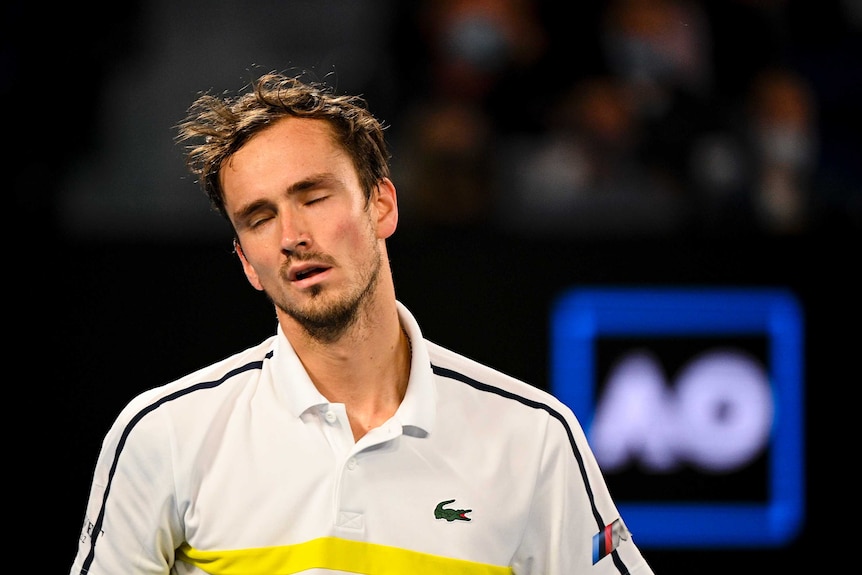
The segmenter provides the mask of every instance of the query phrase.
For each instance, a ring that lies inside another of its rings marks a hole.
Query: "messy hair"
[[[281,118],[292,117],[319,119],[328,123],[337,142],[350,156],[357,173],[367,204],[374,189],[381,179],[390,177],[389,154],[384,137],[384,125],[371,114],[365,101],[361,96],[335,94],[334,89],[323,83],[301,80],[299,76],[288,76],[281,73],[268,72],[246,87],[250,90],[238,95],[218,97],[208,94],[201,94],[189,108],[186,118],[177,125],[178,132],[177,141],[181,143],[190,142],[186,149],[186,166],[195,175],[214,208],[230,222],[225,206],[224,195],[218,173],[232,155],[236,152],[252,137]]]

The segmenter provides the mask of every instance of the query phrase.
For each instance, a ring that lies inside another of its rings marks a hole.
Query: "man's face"
[[[350,156],[334,143],[328,124],[320,120],[284,118],[256,135],[234,154],[220,172],[226,207],[239,239],[238,250],[247,278],[254,287],[265,292],[281,313],[303,327],[309,335],[322,341],[334,341],[350,326],[375,292],[385,249],[383,242],[394,230],[397,213],[394,189],[388,181],[376,190],[368,207]]]

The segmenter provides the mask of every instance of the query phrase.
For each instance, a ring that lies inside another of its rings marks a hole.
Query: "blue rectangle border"
[[[657,548],[698,547],[775,547],[789,543],[798,533],[804,520],[803,313],[797,298],[789,290],[778,288],[717,288],[707,287],[635,288],[609,286],[570,289],[555,300],[551,324],[551,391],[575,412],[585,430],[589,430],[595,408],[597,377],[595,365],[595,344],[601,336],[744,335],[763,335],[767,338],[770,358],[768,368],[776,409],[770,441],[770,458],[767,503],[761,504],[746,502],[658,503],[646,501],[617,501],[620,513],[641,546]]]

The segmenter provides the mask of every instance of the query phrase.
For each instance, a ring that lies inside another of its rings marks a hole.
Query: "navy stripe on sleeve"
[[[604,529],[605,523],[595,504],[594,495],[587,475],[582,456],[576,444],[571,428],[565,418],[557,411],[548,405],[518,395],[508,391],[476,380],[463,374],[450,369],[438,366],[431,363],[431,369],[437,375],[462,382],[478,390],[496,394],[503,397],[517,401],[531,408],[543,410],[560,422],[567,434],[572,451],[578,465],[586,489],[592,512],[599,532]],[[612,553],[613,561],[622,575],[628,574],[628,570],[615,549]]]
[[[145,416],[164,404],[197,391],[217,387],[232,378],[249,370],[262,369],[263,360],[258,360],[233,369],[217,380],[198,383],[165,396],[154,403],[144,408],[133,417],[126,426],[119,440],[103,497],[101,509],[93,526],[90,544],[90,550],[82,566],[81,575],[86,575],[95,557],[95,547],[104,517],[106,505],[109,495],[113,478],[124,446],[129,435],[138,422]],[[266,354],[265,359],[271,358],[274,352],[270,351]]]

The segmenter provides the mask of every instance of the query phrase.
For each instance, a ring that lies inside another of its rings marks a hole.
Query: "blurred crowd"
[[[823,51],[830,48],[840,57],[844,40],[860,30],[860,3],[851,0],[831,6],[831,22],[841,24],[849,36],[812,18],[829,21],[821,8],[779,0],[613,0],[558,6],[527,0],[427,0],[413,12],[416,44],[409,57],[425,64],[416,68],[395,141],[395,166],[404,215],[420,226],[484,226],[507,232],[571,236],[803,234],[838,223],[859,228],[861,183],[843,169],[855,166],[851,150],[823,147],[823,112],[832,91],[842,91],[858,76],[858,56],[849,57],[847,72],[835,66],[833,79],[816,66],[830,62]],[[822,159],[830,153],[844,154],[848,164]]]
[[[69,110],[62,122],[75,141],[59,158],[29,152],[44,146],[44,131],[56,130],[53,114],[29,115],[35,126],[19,135],[15,197],[36,213],[54,212],[64,228],[77,234],[199,236],[211,228],[198,196],[192,196],[170,130],[198,90],[236,90],[256,71],[310,67],[340,90],[362,93],[389,128],[395,174],[406,231],[441,227],[480,228],[502,233],[618,237],[694,234],[783,236],[862,229],[862,190],[857,103],[862,100],[862,2],[855,0],[596,0],[573,2],[545,0],[262,0],[239,4],[231,0],[135,0],[116,6],[110,27],[86,19],[72,28],[64,23],[78,14],[75,5],[60,5],[47,16],[35,4],[14,0],[3,7],[8,21],[29,25],[51,53],[50,63],[27,42],[6,41],[1,65],[4,97],[31,92],[48,69]],[[40,174],[43,191],[34,194],[32,174]]]

